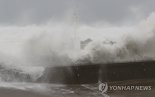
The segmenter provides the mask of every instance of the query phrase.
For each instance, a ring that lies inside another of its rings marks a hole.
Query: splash
[[[100,63],[102,64],[110,62],[138,61],[143,60],[155,60],[155,53],[154,49],[155,43],[155,35],[154,33],[155,29],[154,24],[155,26],[155,14],[153,13],[146,19],[141,21],[141,22],[131,26],[119,26],[91,25],[79,24],[77,29],[75,31],[75,27],[65,22],[51,22],[46,24],[38,25],[16,26],[18,25],[10,26],[0,26],[0,46],[1,46],[0,50],[1,54],[0,59],[1,64],[2,64],[14,67],[18,67],[22,68],[22,72],[28,73],[30,69],[33,72],[29,75],[33,75],[34,73],[38,74],[38,72],[43,72],[44,68],[50,66],[67,66],[75,64],[78,61],[82,62],[86,61],[93,63]],[[80,49],[80,45],[84,45],[84,47]],[[26,68],[34,66],[34,68],[28,69]],[[43,68],[38,70],[36,67]],[[75,35],[75,32],[79,34]],[[77,35],[77,39],[74,38]]]

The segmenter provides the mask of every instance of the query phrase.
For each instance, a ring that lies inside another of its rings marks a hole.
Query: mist
[[[40,67],[53,66],[63,66],[72,65],[78,60],[84,61],[88,61],[92,63],[99,63],[101,64],[109,62],[120,62],[131,61],[150,60],[154,60],[155,56],[154,47],[155,42],[154,39],[154,34],[155,26],[154,28],[155,19],[155,15],[153,12],[150,16],[145,19],[140,21],[140,22],[133,25],[121,26],[115,26],[106,24],[102,25],[96,25],[98,24],[91,25],[79,23],[77,27],[76,26],[66,22],[53,22],[51,21],[45,24],[37,25],[17,26],[19,25],[1,26],[0,29],[0,47],[1,45],[0,52],[2,53],[0,57],[0,62],[2,63],[21,66],[36,66]],[[89,39],[92,41],[89,43],[87,43],[84,49],[80,49],[80,42]]]

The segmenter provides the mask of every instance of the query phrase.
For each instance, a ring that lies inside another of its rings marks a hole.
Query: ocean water
[[[8,83],[2,82],[4,83],[0,83],[0,95],[3,95],[3,97],[19,97],[21,96],[26,97],[154,97],[155,91],[154,86],[151,91],[114,91],[105,93],[101,93],[98,89],[98,85],[97,84],[93,84],[71,85],[54,84],[38,83]],[[5,89],[5,91],[9,90],[15,90],[17,91],[9,92],[12,96],[4,96],[6,95],[4,91],[2,94],[2,90]],[[35,94],[39,95],[38,96],[34,95]],[[20,92],[21,90],[22,92],[22,93]],[[23,93],[25,92],[26,94]],[[32,94],[33,92],[34,94]],[[21,95],[19,96],[17,95]]]
[[[1,89],[1,88],[10,89],[14,90],[14,89],[19,91],[32,92],[36,93],[40,95],[42,95],[46,97],[79,97],[83,96],[88,97],[94,97],[92,96],[99,97],[103,97],[99,91],[98,90],[98,86],[96,85],[87,85],[89,84],[85,85],[84,84],[82,85],[70,85],[54,84],[38,83],[8,83],[2,82],[4,83],[0,83],[0,91]],[[25,96],[27,95],[22,95]]]

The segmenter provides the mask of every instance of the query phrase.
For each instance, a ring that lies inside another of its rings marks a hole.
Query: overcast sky
[[[133,21],[143,18],[147,17],[151,12],[155,11],[155,5],[154,7],[155,1],[153,0],[0,0],[0,24],[40,24],[45,23],[51,20],[60,21],[66,18],[66,16],[72,16],[72,15],[71,11],[75,9],[76,7],[74,6],[77,6],[76,13],[78,13],[78,16],[80,20],[80,22],[87,23],[94,23],[104,21],[112,24],[116,24]]]

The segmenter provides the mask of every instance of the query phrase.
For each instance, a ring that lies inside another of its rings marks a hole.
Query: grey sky
[[[74,1],[75,1],[78,7],[78,11],[77,12],[79,16],[80,21],[84,23],[92,23],[96,22],[105,21],[111,23],[120,23],[125,21],[136,20],[136,19],[148,16],[151,12],[155,11],[155,5],[154,7],[155,1],[153,0],[0,0],[0,24],[38,24],[47,22],[51,19],[58,21],[63,20],[67,14],[71,10],[75,7],[74,5]]]

